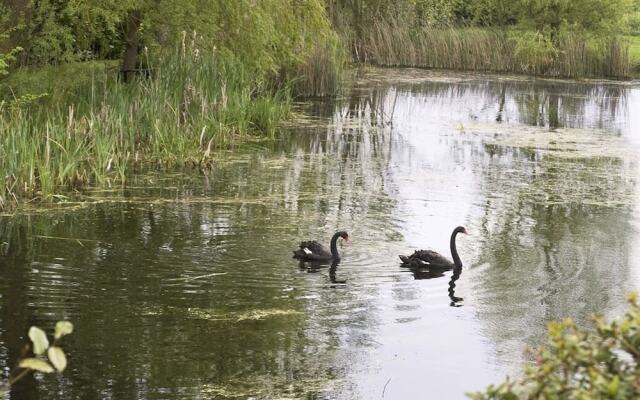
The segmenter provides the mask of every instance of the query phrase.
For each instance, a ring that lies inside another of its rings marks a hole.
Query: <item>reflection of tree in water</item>
[[[480,262],[486,265],[478,275],[477,291],[482,305],[479,309],[480,318],[504,355],[519,362],[523,343],[533,346],[541,343],[545,330],[545,324],[548,320],[571,317],[584,323],[592,314],[610,310],[624,303],[624,294],[633,287],[628,281],[632,210],[630,202],[634,189],[624,162],[615,159],[595,158],[568,159],[537,155],[535,165],[517,149],[502,151],[500,158],[491,157],[482,168],[484,173],[483,189],[486,199],[484,215],[481,221],[483,241]],[[510,165],[507,175],[501,163]]]
[[[522,122],[530,125],[554,128],[566,127],[579,128],[589,127],[596,128],[611,127],[611,123],[619,119],[624,121],[624,115],[617,115],[625,110],[625,98],[627,90],[624,86],[618,85],[605,86],[595,85],[577,85],[573,82],[569,88],[566,83],[551,83],[545,85],[533,84],[522,86],[515,89],[512,95],[517,105],[517,110]]]
[[[390,82],[380,84],[380,90],[393,88],[393,92],[425,102],[431,107],[438,105],[445,107],[455,105],[448,110],[453,115],[474,120],[478,119],[487,122],[516,122],[534,126],[557,128],[561,127],[574,128],[611,128],[618,130],[616,124],[625,121],[627,112],[626,101],[628,87],[623,84],[581,84],[574,81],[547,80],[505,79],[488,80],[484,78],[465,74],[453,74],[451,80],[436,76],[429,80],[428,75],[407,81],[402,79],[405,72],[401,70],[399,75],[400,83],[393,83],[393,72],[388,72]],[[438,119],[444,117],[437,114]]]

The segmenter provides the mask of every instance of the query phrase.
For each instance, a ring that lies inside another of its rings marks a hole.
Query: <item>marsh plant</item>
[[[608,322],[602,317],[595,317],[595,326],[593,330],[580,329],[570,320],[550,323],[548,327],[549,343],[534,353],[535,363],[525,369],[524,377],[517,380],[508,379],[501,384],[489,386],[484,392],[472,393],[468,396],[475,400],[550,399],[640,399],[640,307],[637,296],[633,294],[628,297],[630,308],[621,320]]]
[[[332,0],[327,2],[328,14],[356,60],[384,66],[401,66],[517,73],[550,76],[628,78],[632,73],[632,60],[630,56],[628,34],[634,32],[638,15],[639,3],[626,0],[509,0],[431,0],[427,1],[403,0],[388,2],[361,0],[356,1]]]
[[[318,97],[331,96],[337,93],[339,88],[339,84],[344,81],[347,55],[345,51],[337,40],[332,40],[324,44],[318,45],[296,69],[295,74],[294,93],[296,96],[309,97]]]
[[[549,76],[576,77],[598,77],[625,78],[632,74],[632,66],[628,44],[621,37],[614,35],[590,35],[583,32],[561,29],[553,39],[539,31],[488,27],[424,28],[412,29],[395,20],[379,21],[367,28],[362,47],[368,62],[383,66],[394,66],[518,73]]]
[[[100,85],[92,82],[78,89],[71,103],[62,101],[54,104],[47,99],[22,107],[5,106],[0,112],[0,199],[0,209],[7,208],[23,200],[49,200],[64,190],[81,188],[89,184],[106,185],[124,183],[129,170],[145,165],[164,168],[189,165],[206,168],[214,157],[215,150],[228,147],[242,140],[273,136],[277,125],[289,112],[289,96],[285,88],[277,88],[266,78],[229,55],[223,56],[214,48],[207,49],[198,45],[202,38],[195,34],[184,38],[174,51],[167,51],[161,61],[151,62],[154,76],[129,83],[105,80]]]
[[[11,373],[6,383],[0,383],[0,394],[7,392],[9,388],[30,373],[35,372],[48,374],[56,372],[61,373],[67,368],[67,360],[66,355],[59,343],[63,337],[72,333],[74,328],[72,323],[68,321],[58,321],[55,327],[52,343],[44,331],[38,327],[32,326],[29,330],[28,335],[32,344],[31,348],[34,356],[21,358],[17,366]]]

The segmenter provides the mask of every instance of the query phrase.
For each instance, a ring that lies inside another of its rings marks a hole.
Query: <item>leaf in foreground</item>
[[[29,330],[28,335],[31,340],[33,344],[33,350],[36,355],[43,354],[45,350],[49,347],[49,342],[46,335],[44,331],[39,328],[33,325]]]
[[[35,358],[26,358],[20,361],[19,366],[21,368],[31,369],[37,371],[45,373],[51,373],[55,371],[52,366],[46,362],[42,360]]]
[[[51,362],[58,372],[63,372],[67,365],[67,361],[66,356],[61,347],[53,346],[48,349],[48,357],[50,362]]]
[[[61,337],[72,333],[74,328],[72,323],[68,321],[58,321],[55,327],[55,331],[54,335],[55,339],[57,339],[61,338]]]

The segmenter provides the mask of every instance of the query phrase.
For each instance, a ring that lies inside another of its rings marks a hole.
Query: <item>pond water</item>
[[[222,155],[210,173],[150,174],[134,176],[126,189],[94,190],[47,210],[29,209],[0,219],[0,363],[5,379],[20,356],[31,324],[51,331],[56,321],[68,318],[77,330],[62,341],[70,363],[63,375],[28,377],[11,389],[10,399],[236,399],[252,398],[365,399],[457,399],[518,372],[530,358],[525,349],[545,342],[545,325],[549,320],[570,317],[587,326],[593,312],[615,317],[625,310],[624,294],[640,286],[640,165],[640,86],[631,83],[577,82],[410,70],[374,69],[363,72],[337,101],[299,104],[300,117],[284,127],[279,141],[256,144],[252,151]],[[471,233],[457,238],[464,267],[451,297],[451,271],[439,275],[399,267],[398,255],[429,247],[449,256],[449,235],[456,225],[465,225]],[[338,266],[300,266],[290,255],[301,239],[318,239],[326,244],[335,230],[348,230],[352,241],[339,246],[343,259]]]

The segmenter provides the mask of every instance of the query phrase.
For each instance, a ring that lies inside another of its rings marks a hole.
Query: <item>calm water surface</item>
[[[71,319],[77,330],[63,342],[71,364],[62,376],[30,377],[12,388],[10,399],[242,399],[246,398],[371,399],[456,399],[517,372],[530,359],[524,349],[543,343],[547,321],[571,316],[585,326],[593,312],[616,316],[624,310],[624,294],[640,286],[640,190],[640,86],[632,84],[582,83],[406,70],[374,70],[364,73],[339,101],[299,105],[306,115],[284,128],[280,141],[258,145],[257,151],[223,156],[209,174],[147,174],[134,177],[126,189],[94,190],[81,199],[46,210],[26,210],[0,220],[0,365],[6,377],[19,358],[31,324],[51,330],[56,320]],[[465,267],[454,289],[461,302],[449,297],[450,271],[440,276],[399,268],[397,254],[430,247],[447,255],[450,230],[464,223],[472,233],[457,240]],[[343,229],[349,231],[353,242],[340,247],[344,259],[338,266],[306,268],[290,258],[298,241],[313,238],[327,242],[334,231]]]

